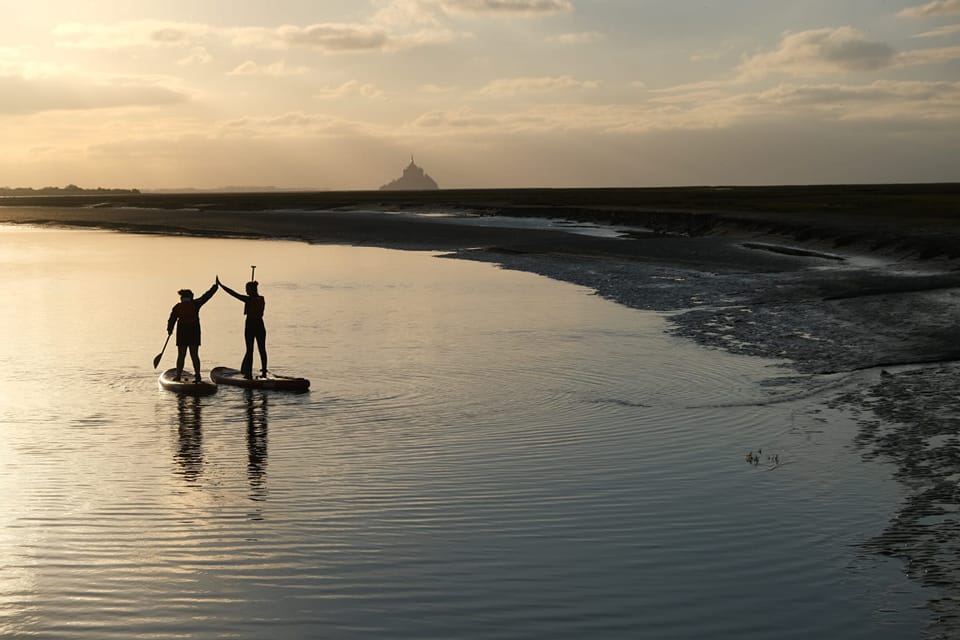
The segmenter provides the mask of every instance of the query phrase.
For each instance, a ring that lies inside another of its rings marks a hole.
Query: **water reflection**
[[[244,398],[246,405],[247,427],[247,441],[248,457],[247,472],[250,489],[250,498],[255,501],[265,501],[267,492],[266,487],[267,443],[268,427],[268,397],[265,393],[248,389],[244,391]]]
[[[179,395],[177,399],[178,429],[178,446],[175,457],[184,478],[191,483],[196,483],[202,474],[204,463],[202,445],[202,416],[200,397]]]

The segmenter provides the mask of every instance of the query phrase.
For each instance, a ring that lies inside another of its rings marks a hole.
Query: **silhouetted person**
[[[267,377],[267,367],[266,332],[263,317],[265,306],[265,298],[258,293],[258,281],[251,281],[246,283],[246,295],[239,294],[217,279],[216,283],[222,287],[230,295],[244,302],[244,313],[246,317],[244,331],[246,350],[241,366],[241,372],[247,379],[252,378],[253,356],[253,347],[255,341],[259,352],[262,376]]]
[[[189,349],[195,372],[196,383],[201,381],[200,367],[201,368],[198,350],[201,343],[201,329],[199,315],[199,310],[216,292],[219,285],[215,284],[198,299],[194,299],[192,291],[188,289],[179,289],[180,302],[173,306],[167,325],[167,333],[171,334],[175,324],[177,328],[176,342],[178,349],[176,368],[176,380],[180,380],[184,365],[186,352]]]

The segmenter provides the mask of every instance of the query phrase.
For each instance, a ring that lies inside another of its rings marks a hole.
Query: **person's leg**
[[[244,376],[248,378],[252,377],[253,352],[255,335],[253,330],[247,326],[245,329],[245,352],[241,366],[241,371]]]
[[[262,330],[258,334],[256,338],[260,358],[262,373],[264,377],[267,375],[267,364],[268,360],[266,346],[266,331]]]
[[[201,379],[201,365],[198,350],[199,352],[199,345],[195,344],[191,344],[189,347],[192,362],[195,372],[195,378],[198,383]]]
[[[178,344],[177,347],[176,375],[176,380],[179,380],[182,374],[183,369],[185,361],[187,346]]]

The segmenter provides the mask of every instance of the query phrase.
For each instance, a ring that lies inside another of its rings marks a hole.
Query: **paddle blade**
[[[170,338],[171,334],[169,332],[160,353],[154,358],[153,365],[154,369],[156,369],[162,357]]]

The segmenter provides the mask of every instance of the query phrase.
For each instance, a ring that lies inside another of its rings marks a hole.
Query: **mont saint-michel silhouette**
[[[412,154],[411,156],[411,162],[403,171],[403,175],[395,180],[380,187],[380,190],[437,190],[439,187],[435,180],[425,173],[424,169],[415,164]]]

